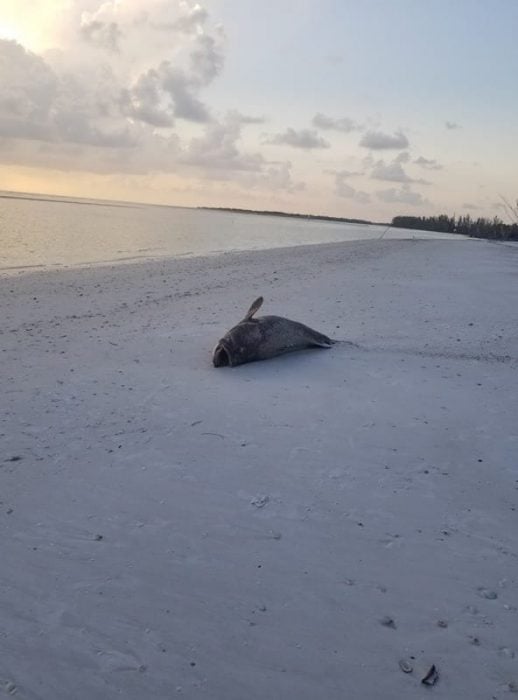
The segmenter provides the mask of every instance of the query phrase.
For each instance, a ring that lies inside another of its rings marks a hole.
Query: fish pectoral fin
[[[245,321],[250,320],[259,309],[262,305],[264,300],[262,296],[260,296],[253,302],[246,314],[243,320]]]

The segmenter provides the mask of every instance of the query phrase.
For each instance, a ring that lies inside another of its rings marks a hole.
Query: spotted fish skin
[[[228,366],[232,367],[249,362],[268,359],[283,354],[312,347],[329,348],[335,342],[325,335],[299,322],[277,316],[265,316],[253,319],[253,316],[262,303],[262,297],[259,297],[250,308],[244,319],[230,330],[217,344],[213,354],[213,362],[215,367]]]

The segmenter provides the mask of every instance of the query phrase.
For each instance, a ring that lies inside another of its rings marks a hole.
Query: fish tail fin
[[[315,339],[315,345],[325,348],[330,348],[335,342],[334,340],[322,334],[318,334],[318,335]]]
[[[329,348],[333,345],[336,341],[321,333],[312,329],[308,329],[311,333],[311,340],[313,345],[318,347]]]

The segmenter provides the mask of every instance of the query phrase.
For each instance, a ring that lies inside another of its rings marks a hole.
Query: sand
[[[382,240],[17,275],[0,278],[1,333],[0,590],[0,694],[31,700],[164,700],[176,697],[236,700],[505,699],[518,691],[518,395],[518,248],[477,241],[388,241]],[[214,369],[209,359],[213,345],[261,293],[266,298],[262,312],[285,315],[344,341],[331,349],[306,351],[232,369]],[[420,682],[433,663],[440,678],[432,688]],[[400,660],[414,669],[404,674]]]

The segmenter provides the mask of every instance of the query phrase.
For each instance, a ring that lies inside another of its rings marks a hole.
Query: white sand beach
[[[518,692],[518,248],[471,240],[376,240],[3,276],[0,280],[1,335],[0,584],[0,694],[27,700],[169,700],[176,697],[215,700],[418,700],[504,700]],[[233,368],[212,368],[211,349],[260,293],[266,298],[260,314],[278,314],[297,320],[346,343]],[[433,688],[420,682],[433,664],[440,676]]]

